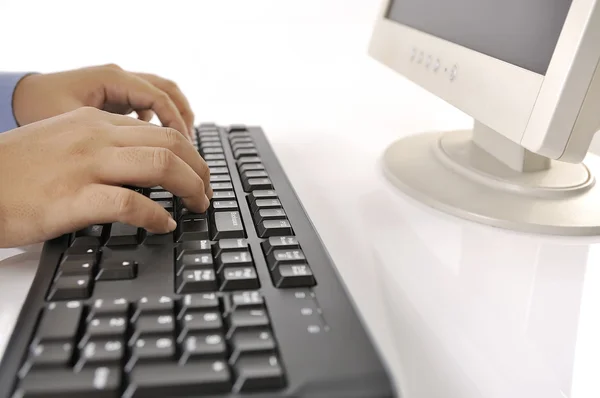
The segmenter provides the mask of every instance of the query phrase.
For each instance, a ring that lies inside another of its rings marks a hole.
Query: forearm
[[[0,73],[0,133],[6,131],[13,129],[18,127],[13,110],[13,98],[15,89],[20,80],[29,73]]]

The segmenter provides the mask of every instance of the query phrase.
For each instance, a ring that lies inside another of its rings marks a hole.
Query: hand
[[[166,233],[175,230],[176,223],[163,208],[148,198],[122,186],[150,187],[160,185],[182,199],[187,208],[195,212],[205,212],[208,208],[212,192],[208,167],[192,144],[174,129],[157,126],[125,116],[116,115],[87,107],[0,134],[0,247],[14,247],[40,242],[96,224],[121,222],[143,228],[153,233]]]
[[[156,113],[163,126],[174,128],[190,139],[193,129],[194,115],[186,98],[174,82],[149,74],[127,72],[115,65],[106,65],[50,74],[34,74],[27,76],[20,81],[15,90],[13,105],[14,113],[18,124],[22,126],[83,107],[88,106],[118,114],[126,115],[136,111],[140,120],[149,121]]]

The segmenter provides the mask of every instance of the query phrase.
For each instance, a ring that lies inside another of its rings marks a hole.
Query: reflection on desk
[[[380,264],[378,270],[395,339],[395,353],[402,367],[399,383],[409,397],[526,397],[555,398],[600,396],[600,345],[597,340],[600,333],[600,242],[518,234],[459,221],[423,207],[389,190],[373,191],[362,198],[365,211],[363,221],[365,234],[372,238],[374,263]]]

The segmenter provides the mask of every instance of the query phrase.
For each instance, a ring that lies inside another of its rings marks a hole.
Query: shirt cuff
[[[19,127],[15,118],[13,108],[13,99],[15,88],[22,78],[30,74],[29,72],[25,73],[0,73],[0,132],[11,130]]]

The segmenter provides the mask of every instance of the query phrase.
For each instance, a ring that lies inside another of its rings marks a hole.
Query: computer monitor
[[[384,0],[374,30],[369,50],[371,56],[474,118],[474,128],[468,131],[435,132],[409,135],[391,144],[382,156],[382,165],[388,179],[405,192],[428,205],[466,219],[515,230],[563,235],[600,235],[600,191],[594,173],[600,171],[600,164],[595,156],[586,156],[594,134],[600,127],[600,0]]]

